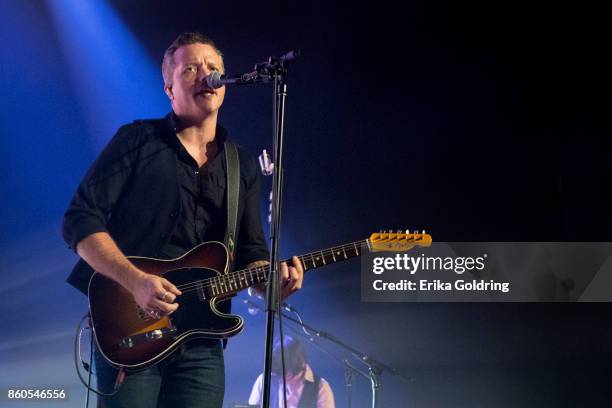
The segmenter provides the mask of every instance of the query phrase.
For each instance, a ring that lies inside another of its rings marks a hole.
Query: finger
[[[292,268],[292,283],[291,287],[293,291],[296,291],[302,288],[303,277],[296,268]]]
[[[292,292],[297,290],[300,289],[301,285],[301,280],[299,274],[299,273],[296,268],[290,267],[289,270],[290,276],[290,280],[287,286],[289,287]]]
[[[178,303],[174,303],[170,304],[162,301],[156,298],[153,302],[149,302],[152,304],[151,308],[155,310],[159,310],[162,315],[168,315],[172,313],[178,309],[179,305]]]
[[[166,291],[162,297],[161,298],[162,301],[168,303],[174,303],[175,299],[176,301],[177,296],[172,293],[173,292]]]
[[[288,272],[289,278],[286,282],[288,283],[282,288],[281,295],[282,299],[286,298],[298,290],[301,289],[303,281],[303,276],[304,274],[302,265],[298,258],[294,256],[292,259],[293,266],[288,267]]]
[[[280,276],[281,284],[283,287],[287,285],[290,281],[289,269],[286,263],[287,262],[282,262],[280,266]]]
[[[292,259],[293,266],[297,269],[303,278],[304,270],[302,263],[298,257],[297,256],[293,256]]]
[[[166,279],[164,278],[162,278],[162,284],[163,288],[169,292],[170,292],[177,296],[182,294],[182,293],[176,286]]]
[[[292,259],[292,265],[293,266],[289,267],[290,280],[288,285],[291,289],[292,293],[300,289],[302,285],[303,279],[303,270],[300,263],[298,258],[294,256]]]

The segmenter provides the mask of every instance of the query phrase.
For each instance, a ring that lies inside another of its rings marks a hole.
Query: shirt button
[[[177,214],[174,212],[173,212],[168,215],[172,218],[176,217]]]
[[[197,170],[195,170],[194,173],[195,175],[199,175],[199,171]]]

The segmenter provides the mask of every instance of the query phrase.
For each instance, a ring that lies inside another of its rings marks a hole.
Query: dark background
[[[325,4],[316,2],[160,2],[116,0],[106,3],[127,28],[156,69],[167,46],[181,31],[200,30],[211,36],[225,55],[227,73],[248,72],[254,63],[299,47],[304,57],[291,67],[286,117],[286,163],[282,252],[286,256],[364,238],[378,229],[427,229],[436,241],[610,241],[610,134],[609,23],[600,7],[585,4],[564,6],[554,2],[430,2]],[[358,261],[308,273],[304,289],[290,300],[312,324],[331,332],[414,378],[410,384],[384,374],[384,406],[603,406],[609,404],[611,313],[609,304],[361,304]],[[59,2],[7,2],[5,6],[5,48],[2,54],[2,76],[7,94],[1,110],[2,138],[2,244],[4,285],[0,289],[0,307],[9,322],[10,334],[0,347],[9,367],[38,366],[51,349],[63,358],[45,364],[50,372],[54,364],[65,364],[64,384],[75,379],[68,365],[72,328],[86,308],[83,297],[62,283],[74,258],[59,239],[59,222],[69,199],[85,170],[112,134],[87,125],[94,118],[107,118],[114,103],[103,104],[95,116],[80,107],[79,98],[92,99],[110,85],[94,75],[87,77],[88,92],[78,92],[73,79],[74,59],[62,57],[65,45],[50,22]],[[264,86],[228,89],[221,119],[235,139],[255,154],[271,145],[271,88]],[[250,385],[260,370],[264,320],[257,316],[248,320],[246,332],[229,343],[226,401],[246,401]],[[310,347],[314,366],[334,387],[338,407],[345,403],[342,368]],[[356,380],[356,406],[367,406],[368,382]],[[143,116],[162,116],[169,107],[148,109],[146,97],[141,99]],[[83,43],[80,60],[105,54]],[[160,73],[156,83],[142,81],[140,85],[162,96]],[[104,121],[112,130],[135,117]],[[94,28],[101,36],[113,34],[113,24]],[[262,203],[270,185],[265,181]]]

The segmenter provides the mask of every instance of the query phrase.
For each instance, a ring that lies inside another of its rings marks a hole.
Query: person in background
[[[323,378],[314,373],[307,361],[306,351],[301,343],[293,337],[286,335],[284,338],[285,374],[287,394],[287,408],[335,408],[333,392],[328,382]],[[273,355],[271,389],[271,406],[275,408],[284,408],[281,357],[281,341],[277,338],[273,350]],[[260,374],[254,384],[248,401],[250,405],[261,405],[262,394],[263,374]]]

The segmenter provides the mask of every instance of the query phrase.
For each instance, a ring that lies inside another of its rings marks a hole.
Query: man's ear
[[[165,84],[164,87],[164,91],[168,97],[171,101],[175,98],[174,97],[172,89],[172,85],[169,85]]]

